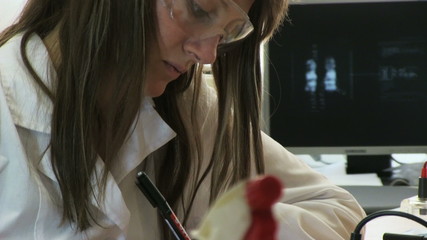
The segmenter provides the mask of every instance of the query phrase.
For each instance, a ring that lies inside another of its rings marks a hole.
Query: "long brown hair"
[[[260,48],[261,43],[270,37],[281,23],[286,13],[287,2],[282,0],[254,1],[249,16],[254,26],[254,32],[237,47],[219,57],[212,67],[218,90],[219,111],[217,139],[212,162],[213,166],[211,199],[215,198],[226,186],[248,177],[251,171],[250,159],[254,160],[257,173],[264,173],[263,157],[260,126],[262,87]]]
[[[49,0],[29,0],[19,20],[0,35],[0,46],[16,34],[24,33],[21,46],[21,54],[27,67],[33,74],[34,79],[51,99],[54,107],[52,122],[51,149],[52,165],[60,186],[63,208],[63,221],[75,222],[80,230],[84,230],[97,221],[90,207],[90,198],[102,201],[107,174],[112,167],[113,161],[131,129],[131,124],[136,117],[143,90],[143,77],[146,71],[147,49],[155,37],[155,0],[71,0],[67,1]],[[218,95],[218,127],[213,155],[208,168],[201,173],[197,172],[198,182],[193,183],[192,196],[186,201],[184,215],[187,220],[198,188],[208,173],[212,173],[211,201],[231,184],[248,177],[251,171],[250,159],[254,159],[257,173],[264,171],[259,123],[262,85],[260,66],[260,43],[269,37],[280,24],[286,12],[287,0],[255,0],[249,14],[255,29],[251,35],[232,49],[221,55],[213,65],[213,69]],[[178,134],[166,147],[166,156],[156,176],[166,175],[170,178],[157,178],[158,186],[173,208],[177,209],[182,200],[182,193],[190,178],[189,169],[195,168],[200,170],[197,160],[201,159],[201,139],[197,121],[197,97],[201,76],[201,68],[196,67],[176,81],[172,82],[161,97],[155,99],[157,110]],[[34,71],[25,54],[25,47],[31,34],[35,33],[44,38],[59,24],[59,49],[61,57],[56,70],[58,80],[54,89],[48,89]],[[182,96],[182,92],[190,86],[191,80],[194,93],[191,119],[194,124],[191,135],[186,129],[178,104]],[[95,195],[90,181],[95,169],[97,154],[103,156],[105,171],[96,177],[101,190],[100,195]],[[101,92],[113,88],[108,112],[102,112],[97,103]],[[196,145],[189,144],[194,140]]]
[[[212,67],[218,96],[218,126],[213,154],[207,169],[201,173],[198,182],[189,184],[193,187],[192,195],[184,205],[184,224],[187,220],[198,188],[207,175],[211,172],[211,189],[210,202],[214,201],[221,192],[225,191],[227,187],[243,179],[248,178],[252,171],[251,167],[254,163],[256,173],[260,174],[264,172],[262,145],[260,133],[260,123],[262,88],[262,82],[260,64],[260,44],[270,38],[282,23],[286,16],[288,5],[287,0],[256,0],[248,14],[254,26],[254,32],[248,37],[220,54]],[[202,136],[198,135],[197,109],[198,91],[201,81],[201,66],[195,73],[193,81],[194,94],[191,115],[191,126],[197,130],[192,131],[194,135],[188,136],[181,119],[178,109],[176,105],[179,94],[171,89],[177,88],[173,83],[169,85],[165,94],[156,99],[156,104],[162,116],[173,126],[178,135],[169,145],[166,157],[161,168],[161,172],[156,180],[160,189],[165,195],[171,205],[176,209],[182,201],[182,191],[188,183],[189,175],[189,169],[195,168],[199,170],[201,162],[196,162],[188,145],[188,138],[195,139],[195,150],[200,152],[200,140]],[[162,239],[173,239],[169,232],[164,228],[162,233],[168,235]],[[167,179],[161,176],[171,176]],[[252,165],[250,159],[255,160]],[[172,187],[170,183],[174,183]]]
[[[125,140],[132,122],[137,114],[143,90],[143,77],[145,73],[146,49],[154,35],[153,1],[77,0],[68,1],[46,0],[29,0],[24,9],[18,22],[4,31],[0,38],[0,45],[18,33],[22,33],[21,54],[27,67],[33,74],[34,78],[53,102],[52,128],[50,145],[51,149],[51,162],[61,189],[63,209],[63,221],[69,220],[76,223],[79,229],[85,229],[97,221],[89,205],[92,197],[99,203],[104,195],[106,179],[114,158]],[[34,32],[44,39],[57,25],[60,25],[58,41],[61,61],[56,65],[57,81],[54,89],[48,89],[34,72],[25,54],[26,43]],[[104,157],[105,170],[96,177],[101,190],[96,196],[91,182],[98,154]],[[108,112],[101,112],[98,102],[101,93],[114,88],[107,100]]]

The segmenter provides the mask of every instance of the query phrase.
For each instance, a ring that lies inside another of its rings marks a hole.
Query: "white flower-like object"
[[[192,232],[192,236],[198,240],[275,240],[277,232],[277,223],[272,211],[272,206],[281,198],[283,186],[281,182],[276,177],[270,176],[264,176],[254,180],[244,181],[237,184],[218,198],[202,221],[198,230]]]

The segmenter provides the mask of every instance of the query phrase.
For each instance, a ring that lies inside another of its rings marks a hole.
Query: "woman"
[[[260,174],[277,175],[287,186],[284,200],[277,207],[281,217],[280,236],[289,239],[345,239],[363,215],[363,211],[348,193],[334,186],[298,160],[259,129],[261,87],[259,45],[273,33],[284,17],[288,3],[281,0],[97,0],[29,0],[18,22],[7,29],[0,37],[0,191],[0,238],[15,239],[173,239],[165,225],[135,184],[136,173],[143,170],[149,174],[187,229],[194,229],[211,202],[236,182]],[[201,64],[211,64],[215,79],[215,89],[208,86],[201,76]]]

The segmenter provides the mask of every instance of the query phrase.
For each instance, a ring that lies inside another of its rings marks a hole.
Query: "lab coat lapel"
[[[104,202],[98,204],[93,198],[92,204],[101,211],[123,231],[126,232],[130,217],[129,211],[125,203],[118,184],[127,175],[133,170],[151,153],[165,144],[177,135],[161,118],[154,108],[154,104],[151,98],[145,97],[142,102],[139,116],[135,121],[131,129],[130,135],[119,153],[118,158],[110,173],[108,173],[106,187],[106,194]],[[8,66],[8,61],[0,61],[1,64],[6,65],[10,71],[6,71],[14,76],[3,76],[7,81],[1,81],[9,99],[8,103],[14,118],[14,123],[25,128],[45,133],[50,134],[50,122],[52,111],[52,103],[42,91],[33,91],[38,88],[27,71],[18,71],[10,68],[15,65]],[[27,48],[28,57],[35,70],[49,88],[52,89],[49,68],[45,66],[52,66],[47,51],[39,37],[34,34],[28,43]],[[51,164],[50,149],[47,149],[39,164],[39,170],[55,183],[59,192],[59,186]],[[95,176],[101,176],[102,169],[104,169],[104,163],[99,157],[96,164],[96,172],[99,174],[93,174],[92,183],[95,188],[95,194],[99,192]],[[12,42],[13,46],[9,47],[10,55],[14,56],[19,50],[21,35]],[[10,62],[18,62],[17,66],[23,66],[22,59],[14,59]],[[33,104],[38,104],[37,107]]]
[[[164,145],[176,136],[176,134],[160,116],[154,108],[154,103],[152,99],[146,96],[143,100],[141,110],[140,108],[139,116],[136,120],[131,128],[131,132],[129,137],[120,151],[118,160],[111,171],[118,184],[150,154]]]
[[[52,102],[33,79],[32,76],[25,66],[20,54],[20,46],[22,35],[20,34],[8,42],[2,49],[2,53],[5,57],[0,58],[0,63],[1,69],[6,69],[0,73],[1,83],[5,92],[6,100],[12,116],[14,123],[19,126],[40,132],[47,133],[51,131],[50,127],[52,112]],[[41,39],[36,34],[32,34],[27,44],[26,51],[29,61],[37,75],[41,78],[43,82],[49,89],[53,89],[50,78],[51,74],[55,75],[48,53]]]
[[[110,173],[109,173],[107,177],[106,189],[105,194],[105,198],[103,202],[97,203],[95,199],[91,198],[91,203],[108,217],[112,221],[125,233],[127,232],[127,227],[129,223],[130,213],[125,203],[120,190],[114,179]],[[54,174],[50,159],[50,149],[48,149],[44,155],[39,165],[40,171],[48,177],[54,182],[58,184],[57,179]],[[92,174],[91,182],[94,187],[95,196],[99,193],[99,188],[97,184],[99,181],[94,177],[97,176],[101,177],[102,169],[104,168],[104,164],[102,160],[98,157],[95,168],[96,174]]]
[[[140,115],[136,120],[132,128],[131,134],[121,150],[115,165],[109,174],[108,173],[104,202],[98,204],[94,198],[91,203],[100,210],[124,232],[126,232],[130,217],[130,213],[125,203],[118,185],[120,181],[140,164],[148,155],[162,146],[172,139],[176,134],[161,118],[154,108],[152,98],[145,98],[140,111]],[[39,165],[40,171],[56,183],[58,183],[51,164],[50,148],[45,153]],[[95,176],[100,176],[104,167],[104,163],[99,157],[96,163],[96,174],[92,174],[92,184],[96,195],[99,191]]]

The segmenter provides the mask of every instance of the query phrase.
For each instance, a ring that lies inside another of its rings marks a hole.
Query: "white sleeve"
[[[343,189],[336,186],[330,182],[322,175],[314,171],[306,164],[300,160],[271,138],[263,133],[262,136],[266,170],[266,174],[271,174],[281,179],[285,186],[284,195],[280,203],[274,205],[274,212],[280,223],[279,239],[295,239],[302,240],[306,239],[327,240],[350,239],[350,235],[359,221],[365,216],[365,213],[356,201],[353,196]]]

